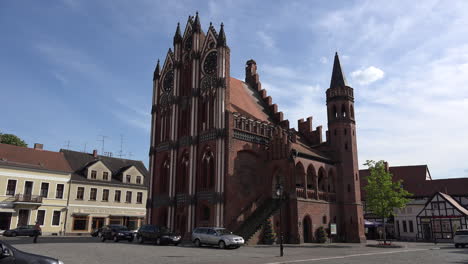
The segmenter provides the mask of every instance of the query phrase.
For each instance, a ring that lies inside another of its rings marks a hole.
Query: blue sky
[[[120,139],[123,134],[123,151],[127,158],[138,159],[148,163],[152,75],[157,58],[164,60],[178,21],[184,27],[188,17],[198,10],[205,33],[210,21],[217,27],[223,22],[231,52],[231,75],[243,80],[245,62],[251,58],[256,59],[263,85],[293,126],[297,126],[297,119],[313,116],[314,126],[326,125],[325,91],[329,85],[334,52],[338,50],[348,82],[355,90],[359,160],[362,165],[367,159],[388,160],[391,166],[427,164],[434,178],[468,177],[468,129],[468,5],[467,1],[305,1],[148,1],[99,0],[95,1],[61,0],[51,1],[5,1],[0,1],[0,29],[2,33],[0,54],[1,132],[17,134],[31,145],[36,142],[44,143],[46,149],[57,151],[70,141],[70,149],[83,150],[101,149],[98,135],[106,135],[105,150],[118,154],[120,149]]]

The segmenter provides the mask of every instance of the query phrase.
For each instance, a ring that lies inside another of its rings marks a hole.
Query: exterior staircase
[[[285,202],[285,198],[284,200],[270,198],[263,202],[263,204],[258,207],[239,227],[236,231],[235,234],[239,235],[243,237],[246,243],[247,243],[250,238],[257,232],[265,221],[267,219],[273,215],[280,208],[281,202]]]

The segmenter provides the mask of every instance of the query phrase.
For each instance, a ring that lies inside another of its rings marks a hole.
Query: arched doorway
[[[309,216],[305,216],[303,220],[303,233],[304,243],[308,243],[312,242],[312,225],[311,220]]]

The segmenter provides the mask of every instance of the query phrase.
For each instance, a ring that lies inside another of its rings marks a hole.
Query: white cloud
[[[320,58],[320,62],[323,64],[327,64],[328,63],[328,59],[327,58],[323,56],[323,57]]]
[[[364,69],[358,70],[355,71],[351,73],[351,77],[358,83],[362,85],[366,85],[374,82],[383,78],[384,76],[384,72],[380,69],[376,67],[372,66],[369,67]]]
[[[265,47],[265,48],[273,50],[277,49],[276,48],[276,46],[275,41],[272,36],[267,34],[266,32],[262,31],[258,31],[257,33],[258,37],[261,42]]]

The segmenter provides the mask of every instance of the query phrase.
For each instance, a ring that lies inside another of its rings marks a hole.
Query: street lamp
[[[280,242],[280,256],[283,257],[283,237],[281,221],[282,219],[282,203],[283,187],[279,182],[276,187],[276,194],[279,198],[280,202],[280,219],[279,224]]]

